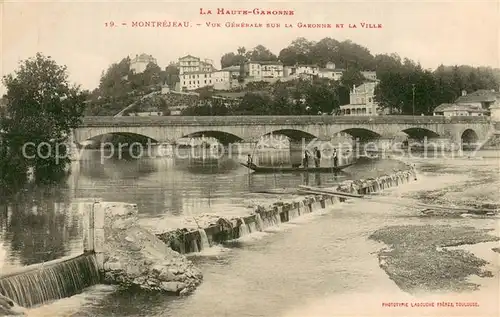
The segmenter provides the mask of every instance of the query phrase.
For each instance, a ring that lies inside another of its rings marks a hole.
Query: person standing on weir
[[[333,151],[333,161],[334,167],[337,167],[338,165],[338,158],[337,151],[335,148]]]
[[[315,167],[320,167],[321,156],[321,152],[316,146],[315,148]]]

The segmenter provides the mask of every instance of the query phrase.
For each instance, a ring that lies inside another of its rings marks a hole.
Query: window
[[[372,98],[370,96],[368,99],[369,102],[372,102]]]

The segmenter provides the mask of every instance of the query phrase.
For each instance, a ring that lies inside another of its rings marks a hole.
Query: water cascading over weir
[[[84,289],[88,287],[99,283],[101,279],[95,256],[92,254],[84,254],[79,256],[66,259],[55,260],[50,263],[43,263],[27,267],[21,271],[0,277],[0,293],[14,301],[21,306],[28,308],[55,300],[71,296],[79,293]]]
[[[62,258],[51,261],[23,267],[16,271],[0,275],[0,294],[9,298],[22,307],[29,308],[47,303],[56,300],[72,296],[82,292],[86,288],[101,282],[102,278],[96,255],[94,251],[92,237],[93,233],[92,218],[84,209],[76,211],[83,216],[83,229],[84,237],[83,254],[76,256]],[[72,205],[72,208],[80,208],[85,205],[76,203]]]

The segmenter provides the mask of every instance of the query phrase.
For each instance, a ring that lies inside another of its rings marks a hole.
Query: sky
[[[183,1],[170,2],[158,1],[89,1],[69,2],[65,1],[33,2],[4,0],[0,5],[1,22],[0,26],[1,60],[0,71],[3,75],[11,73],[18,68],[19,62],[33,56],[38,52],[51,57],[59,64],[68,66],[69,80],[87,89],[94,89],[98,84],[101,73],[110,65],[125,57],[143,53],[151,54],[157,59],[159,66],[163,67],[187,54],[214,60],[216,67],[220,67],[220,58],[224,53],[234,51],[241,45],[250,49],[262,43],[276,54],[299,36],[316,41],[326,37],[342,40],[349,39],[368,48],[372,54],[395,53],[419,62],[426,68],[434,68],[441,64],[450,65],[461,64],[500,67],[500,0],[434,1],[411,1],[401,0],[396,2],[377,0],[353,1],[322,1],[239,2]],[[217,8],[233,9],[294,10],[293,16],[243,15],[216,15]],[[132,23],[142,21],[190,22],[191,27],[184,28],[150,27],[132,27]],[[264,28],[226,28],[225,22],[263,23]],[[297,24],[344,24],[344,28],[299,28]],[[381,24],[382,28],[362,28],[360,23]],[[206,26],[206,22],[219,22],[222,27],[213,28]],[[266,23],[280,23],[280,28],[267,28]],[[200,9],[212,11],[212,15],[200,15]],[[5,93],[5,87],[0,84],[0,93]],[[347,24],[356,24],[357,28],[349,28]],[[107,27],[112,21],[117,27]],[[286,29],[285,24],[293,25]]]

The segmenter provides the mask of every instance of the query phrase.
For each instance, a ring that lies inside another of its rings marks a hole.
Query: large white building
[[[353,88],[350,93],[350,104],[346,105],[340,106],[342,116],[343,115],[365,115],[369,116],[378,115],[378,104],[374,101],[375,93],[375,88],[378,83],[376,82],[367,82]]]
[[[133,58],[130,61],[130,70],[134,73],[138,74],[144,72],[144,71],[149,63],[157,64],[157,60],[151,55],[148,55],[143,53],[144,54],[137,55]]]
[[[203,87],[212,86],[216,89],[229,89],[229,84],[230,74],[228,71],[220,70],[220,71],[215,68],[212,61],[208,59],[202,60],[198,57],[187,55],[186,56],[179,58],[177,65],[179,69],[179,77],[180,81],[179,88],[181,90],[194,90]]]
[[[198,57],[190,55],[185,56],[178,59],[178,66],[180,74],[187,73],[193,73],[198,72],[207,73],[212,72],[216,70],[213,65],[213,61],[209,59],[202,60]]]

